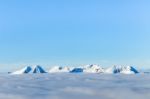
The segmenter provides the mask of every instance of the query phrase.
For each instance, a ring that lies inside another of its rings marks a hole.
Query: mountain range
[[[48,70],[44,70],[42,66],[38,65],[34,66],[27,66],[21,69],[17,70],[13,72],[10,73],[13,74],[28,74],[43,73],[96,73],[111,74],[136,74],[140,72],[132,66],[114,66],[106,68],[102,68],[101,66],[92,64],[93,65],[88,65],[80,67],[66,67],[56,66],[52,67]]]

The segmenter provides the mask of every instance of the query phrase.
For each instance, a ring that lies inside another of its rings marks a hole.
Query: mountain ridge
[[[38,65],[32,66],[27,66],[23,68],[11,73],[12,74],[28,74],[43,73],[96,73],[111,74],[136,74],[140,72],[135,68],[132,66],[112,66],[107,68],[103,68],[99,65],[93,64],[92,65],[88,65],[81,67],[72,67],[66,66],[64,67],[60,66],[56,66],[52,67],[48,70],[44,70],[42,66]]]

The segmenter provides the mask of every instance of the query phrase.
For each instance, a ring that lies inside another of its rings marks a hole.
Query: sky
[[[103,66],[120,65],[133,65],[142,68],[150,68],[150,6],[150,0],[1,0],[0,3],[0,71],[10,70],[11,69],[18,68],[21,66],[37,64],[43,65],[47,67],[49,66],[58,65],[67,66],[90,64],[99,64]]]

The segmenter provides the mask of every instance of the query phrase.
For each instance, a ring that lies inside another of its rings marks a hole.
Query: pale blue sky
[[[1,0],[0,3],[0,62],[1,70],[5,70],[18,67],[21,65],[34,64],[39,64],[47,66],[56,65],[70,65],[95,64],[100,64],[103,66],[108,66],[116,64],[121,65],[136,65],[140,67],[150,67],[150,4],[150,0],[23,0]]]

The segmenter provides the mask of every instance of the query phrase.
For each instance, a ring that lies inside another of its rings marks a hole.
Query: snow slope
[[[98,65],[90,65],[86,66],[83,70],[83,72],[90,73],[104,73],[104,69],[102,68]]]
[[[27,66],[22,69],[16,71],[11,74],[21,74],[28,73],[33,69],[29,66]]]
[[[12,74],[21,74],[34,73],[47,73],[45,71],[41,66],[37,65],[35,66],[27,66],[22,69],[16,71],[11,73]]]
[[[38,74],[30,75],[32,74],[20,75],[0,75],[0,99],[149,99],[150,97],[150,83],[149,85],[150,79],[150,75],[146,74],[128,75],[112,75],[106,74],[91,74],[77,73],[79,74],[73,73],[56,73],[54,74]]]
[[[49,73],[59,73],[66,72],[70,72],[70,68],[68,67],[55,66],[53,67],[49,70]]]
[[[113,66],[111,67],[110,67],[104,70],[106,71],[103,72],[107,73],[112,74],[120,73],[125,74],[134,74],[139,73],[134,67],[130,66]]]

